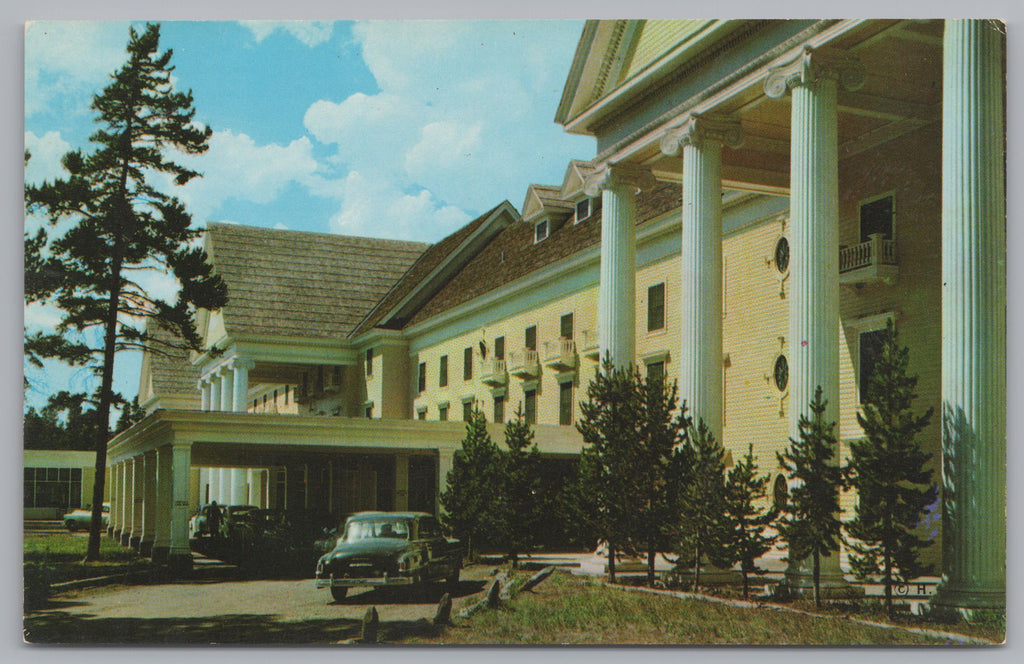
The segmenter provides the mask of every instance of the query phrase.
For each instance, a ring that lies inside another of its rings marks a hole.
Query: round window
[[[776,245],[775,252],[775,265],[780,273],[785,273],[788,269],[790,253],[790,249],[787,237],[780,237]]]
[[[786,510],[788,503],[788,488],[786,480],[783,474],[778,474],[773,484],[773,497],[774,507],[779,510]]]
[[[775,362],[773,373],[775,385],[780,391],[784,391],[788,384],[788,361],[784,355],[779,355]]]

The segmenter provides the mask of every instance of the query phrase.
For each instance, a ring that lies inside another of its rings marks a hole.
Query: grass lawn
[[[121,546],[108,537],[101,537],[101,560],[97,562],[83,563],[88,541],[88,537],[67,533],[24,537],[24,562],[27,569],[41,570],[51,584],[74,580],[127,572],[145,570],[150,564],[149,560],[141,556],[132,549]]]
[[[575,577],[559,572],[537,587],[535,592],[521,594],[512,602],[499,609],[479,613],[445,630],[437,637],[416,636],[400,641],[405,643],[464,644],[563,644],[596,645],[623,644],[691,645],[714,644],[775,645],[944,645],[945,640],[898,630],[860,625],[839,617],[816,617],[764,609],[749,609],[701,601],[617,590],[590,579]]]

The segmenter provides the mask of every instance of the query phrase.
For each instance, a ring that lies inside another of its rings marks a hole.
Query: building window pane
[[[284,396],[284,404],[287,405],[291,402],[289,400],[290,396],[290,387],[289,385],[285,385]]]
[[[648,323],[647,327],[648,331],[663,329],[665,325],[665,283],[659,283],[648,288]]]
[[[425,409],[421,409],[423,410],[418,411],[418,419],[421,420],[425,420],[427,415],[427,410]]]
[[[372,348],[368,348],[365,352],[365,358],[366,376],[372,376],[373,370],[373,360],[374,354]]]
[[[440,357],[439,376],[439,387],[444,387],[448,385],[448,356],[446,355]]]
[[[576,205],[575,221],[578,222],[589,218],[590,214],[590,198],[585,198],[585,199],[578,201]]]
[[[560,337],[563,339],[573,339],[573,313],[569,313],[562,316],[560,322]]]
[[[464,380],[470,380],[472,377],[472,347],[469,347],[464,350]]]
[[[504,423],[504,404],[505,400],[503,396],[494,396],[494,416],[493,421],[496,423]]]
[[[536,350],[536,341],[537,331],[536,326],[531,326],[525,329],[525,348],[528,350]]]
[[[664,378],[664,362],[652,362],[647,365],[647,377],[649,383],[659,382],[663,382]]]
[[[780,354],[777,358],[774,366],[773,373],[774,382],[778,390],[785,391],[788,384],[789,372],[788,365],[788,361],[785,356]]]
[[[426,363],[422,361],[419,365],[418,382],[418,391],[422,393],[425,389],[426,385]]]
[[[448,421],[448,406],[439,407],[439,421]]]
[[[524,393],[525,402],[524,409],[525,420],[527,424],[536,424],[536,390],[526,390]]]
[[[373,416],[373,407],[374,406],[370,405],[365,407],[365,417],[368,418],[372,418]]]
[[[471,421],[472,417],[473,409],[473,401],[467,401],[463,403],[463,421],[467,422]]]
[[[560,384],[559,405],[559,425],[571,425],[573,422],[573,387],[572,382],[565,382]]]
[[[893,196],[887,196],[882,198],[862,205],[860,209],[860,242],[867,242],[872,234],[881,234],[886,239],[893,239]]]
[[[505,359],[505,336],[500,336],[495,339],[494,346],[494,354],[496,359],[501,360]]]
[[[543,240],[547,237],[548,233],[548,223],[545,219],[545,221],[538,222],[535,226],[535,243]]]
[[[864,402],[868,396],[870,381],[875,371],[876,364],[881,357],[887,334],[887,330],[881,329],[860,334],[859,355],[859,372],[860,402]]]

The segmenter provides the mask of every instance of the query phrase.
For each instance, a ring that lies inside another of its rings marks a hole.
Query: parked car
[[[64,515],[63,520],[65,526],[70,532],[74,532],[80,529],[88,529],[91,523],[92,513],[91,509],[76,509]],[[109,503],[103,503],[101,519],[104,529],[108,524],[110,508]]]
[[[259,511],[259,507],[248,505],[219,505],[221,516],[221,522],[218,535],[227,535],[230,528],[240,522],[246,521],[251,515]],[[189,539],[214,535],[209,530],[207,523],[208,516],[211,505],[206,503],[190,520],[188,526]]]
[[[317,564],[315,588],[329,588],[335,601],[343,601],[350,587],[375,586],[406,586],[443,580],[452,585],[458,583],[463,557],[463,548],[459,540],[446,538],[437,519],[430,514],[415,512],[365,512],[354,515],[346,521],[343,533],[332,551],[322,556]]]

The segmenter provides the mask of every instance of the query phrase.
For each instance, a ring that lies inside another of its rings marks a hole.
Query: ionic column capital
[[[253,369],[256,363],[251,359],[247,358],[234,358],[231,363],[231,367],[234,369],[239,369],[249,371]]]
[[[658,183],[650,168],[627,162],[615,164],[605,164],[585,179],[584,190],[587,196],[596,196],[603,190],[614,187],[632,187],[638,190],[647,190],[652,188]]]
[[[840,87],[846,90],[856,90],[862,86],[866,77],[865,69],[859,59],[840,50],[825,47],[817,48],[805,47],[801,53],[790,63],[771,69],[764,83],[765,94],[772,98],[781,98],[793,87],[810,85],[822,79],[835,80]]]
[[[684,145],[692,145],[699,147],[706,141],[713,141],[727,146],[734,149],[742,145],[744,137],[742,127],[738,119],[724,116],[712,116],[692,115],[684,125],[668,130],[661,140],[660,145],[662,153],[669,156],[677,156],[680,152],[680,147]]]

